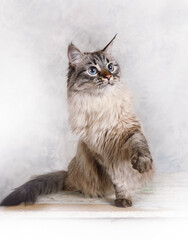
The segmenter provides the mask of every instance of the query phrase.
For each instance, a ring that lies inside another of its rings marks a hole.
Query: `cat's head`
[[[95,93],[101,91],[105,91],[105,89],[109,88],[116,84],[120,79],[120,68],[117,62],[113,57],[111,52],[113,43],[116,35],[102,50],[90,53],[88,52],[81,52],[76,46],[71,43],[68,48],[69,69],[68,76],[68,89],[71,91],[82,91],[90,93]]]

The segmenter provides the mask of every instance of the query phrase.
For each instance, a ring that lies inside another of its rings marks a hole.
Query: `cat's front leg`
[[[124,171],[121,171],[124,169],[122,165],[112,164],[113,165],[109,167],[107,171],[113,185],[115,190],[116,197],[115,201],[115,205],[118,207],[124,207],[124,208],[132,206],[132,199],[129,192],[125,177],[125,175]]]
[[[142,132],[136,132],[135,133],[131,135],[126,144],[127,146],[130,158],[130,160],[134,169],[138,170],[139,173],[142,173],[150,171],[153,167],[153,162],[152,158],[147,141]]]
[[[115,204],[117,207],[124,207],[124,208],[132,206],[132,199],[129,193],[126,183],[120,183],[122,182],[118,183],[116,181],[116,184],[114,184],[115,191],[116,195]]]

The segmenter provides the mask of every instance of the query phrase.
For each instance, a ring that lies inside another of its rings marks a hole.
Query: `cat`
[[[17,188],[1,202],[1,206],[9,206],[22,204],[35,203],[39,195],[54,193],[62,190],[69,191],[78,191],[88,196],[95,197],[103,197],[115,191],[115,205],[118,207],[128,207],[132,206],[132,200],[129,189],[138,188],[151,181],[154,171],[154,165],[147,141],[144,135],[141,125],[134,112],[132,95],[126,86],[120,79],[120,66],[112,55],[112,48],[116,35],[102,50],[94,52],[81,52],[72,42],[68,47],[68,55],[69,63],[67,87],[67,92],[69,108],[69,122],[73,132],[79,135],[80,139],[78,143],[76,155],[69,164],[68,171],[60,171],[39,176],[36,177]]]

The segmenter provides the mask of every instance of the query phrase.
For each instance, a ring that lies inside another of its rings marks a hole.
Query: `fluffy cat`
[[[34,203],[39,195],[53,193],[61,190],[70,191],[79,191],[89,196],[97,197],[102,197],[115,190],[116,197],[115,204],[118,207],[127,207],[132,206],[132,200],[129,191],[132,188],[137,188],[150,181],[154,172],[154,166],[150,151],[140,123],[134,112],[131,93],[127,88],[120,80],[120,68],[116,60],[113,57],[111,51],[115,36],[103,50],[90,53],[87,52],[83,53],[71,43],[68,48],[69,67],[67,86],[67,91],[69,107],[69,121],[73,132],[80,136],[77,149],[76,155],[69,164],[68,171],[61,171],[42,175],[34,178],[16,189],[2,201],[1,205],[6,206],[17,205],[21,203]]]

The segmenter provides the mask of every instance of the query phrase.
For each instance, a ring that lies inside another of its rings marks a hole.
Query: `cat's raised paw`
[[[124,208],[132,206],[132,201],[128,199],[116,199],[115,201],[115,205],[118,207],[123,207]]]
[[[131,162],[132,162],[132,164],[133,168],[137,170],[141,173],[147,172],[151,170],[152,168],[152,163],[153,161],[150,155],[146,156],[147,155],[138,154],[138,156],[133,158]]]

